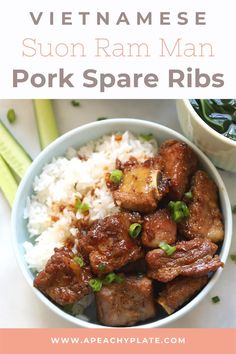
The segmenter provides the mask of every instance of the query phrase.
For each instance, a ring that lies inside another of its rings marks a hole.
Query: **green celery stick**
[[[58,137],[58,130],[54,113],[51,100],[47,99],[35,99],[34,101],[33,99],[36,117],[39,136],[41,149],[45,149],[44,148]]]
[[[30,165],[32,161],[31,157],[29,156],[22,146],[17,141],[10,132],[0,120],[0,153],[1,155],[7,163],[16,174],[18,177],[22,178],[24,175],[27,169]]]
[[[13,206],[13,204],[18,185],[10,170],[8,166],[0,154],[0,188],[5,196],[11,207]]]

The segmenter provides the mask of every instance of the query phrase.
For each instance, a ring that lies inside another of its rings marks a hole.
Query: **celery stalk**
[[[11,207],[13,206],[13,204],[18,185],[10,170],[8,166],[0,154],[0,188],[5,196]]]
[[[33,99],[37,123],[38,130],[40,141],[41,148],[43,149],[58,137],[58,131],[55,117],[53,109],[51,100],[47,99],[35,99],[34,101]]]

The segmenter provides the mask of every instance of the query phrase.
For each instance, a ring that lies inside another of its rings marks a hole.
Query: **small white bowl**
[[[177,111],[180,125],[186,137],[196,144],[211,160],[216,166],[230,172],[236,172],[236,142],[222,135],[206,124],[203,120],[197,113],[192,106],[188,99],[184,99],[182,100],[177,100]]]
[[[58,307],[33,286],[33,282],[34,276],[25,261],[23,243],[28,239],[28,235],[26,221],[23,216],[28,197],[32,195],[32,187],[35,177],[40,174],[44,165],[50,162],[53,157],[62,156],[70,146],[77,148],[92,140],[97,139],[102,136],[109,133],[129,130],[135,134],[148,133],[152,133],[160,144],[167,139],[177,139],[186,143],[194,150],[198,157],[201,167],[208,173],[218,186],[220,201],[225,227],[225,238],[220,253],[221,260],[225,263],[228,256],[232,234],[232,215],[230,201],[224,183],[215,167],[205,155],[193,144],[180,134],[173,130],[161,125],[151,122],[135,119],[127,119],[111,119],[92,123],[82,126],[67,133],[57,139],[40,153],[29,168],[18,189],[12,213],[12,232],[14,248],[17,260],[22,272],[31,288],[41,301],[51,310],[57,314],[62,318],[71,322],[76,326],[88,328],[97,328],[104,327],[93,321],[89,322],[72,316],[66,313]],[[223,270],[221,267],[214,274],[208,283],[195,298],[175,313],[162,319],[151,321],[147,324],[135,326],[143,328],[152,328],[164,326],[168,326],[171,322],[178,319],[189,312],[194,307],[207,295],[219,278]]]

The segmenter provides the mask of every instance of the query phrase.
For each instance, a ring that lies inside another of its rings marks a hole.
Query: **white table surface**
[[[10,225],[11,219],[11,211],[0,191],[0,277],[1,281],[0,300],[0,328],[32,328],[55,327],[72,327],[73,325],[57,316],[46,308],[34,294],[21,273],[17,264],[12,250]],[[55,100],[54,106],[61,134],[80,125],[94,120],[98,117],[138,117],[161,123],[175,130],[180,131],[175,108],[175,101],[169,100],[83,100],[80,107],[73,107],[69,100]],[[184,317],[172,323],[171,327],[236,327],[236,303],[235,299],[236,289],[236,263],[228,259],[221,277],[212,291],[197,307]],[[10,128],[17,138],[25,147],[34,158],[40,151],[31,100],[0,100],[0,118],[6,123],[6,113],[9,108],[14,108],[17,114],[17,121]],[[220,171],[229,193],[232,204],[236,204],[235,174]],[[212,304],[211,297],[217,295],[222,299],[219,304]],[[236,239],[234,236],[231,248],[231,254],[236,254]],[[234,225],[236,220],[234,215]]]

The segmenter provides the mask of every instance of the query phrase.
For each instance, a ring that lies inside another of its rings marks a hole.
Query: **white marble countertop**
[[[6,328],[72,327],[72,325],[47,309],[33,293],[20,271],[15,259],[12,248],[10,226],[11,210],[0,192],[0,235],[1,239],[0,256],[0,277],[1,281],[0,302],[1,306],[0,327]],[[54,105],[59,127],[61,134],[82,124],[95,120],[99,117],[133,117],[142,118],[161,123],[175,130],[180,131],[175,108],[175,101],[169,100],[83,100],[80,107],[73,107],[69,100],[55,100]],[[172,323],[171,327],[236,327],[236,305],[235,301],[236,285],[236,263],[228,259],[221,277],[211,293],[194,309],[186,316]],[[0,100],[0,118],[6,123],[6,113],[9,108],[14,108],[17,114],[17,121],[10,128],[16,137],[25,147],[34,158],[40,151],[31,100]],[[236,204],[235,174],[220,171],[229,193],[232,204]],[[217,295],[222,299],[219,304],[212,304],[211,297]],[[236,239],[234,236],[231,248],[231,254],[236,254]],[[234,235],[236,230],[234,225]],[[234,215],[234,224],[236,220]]]

